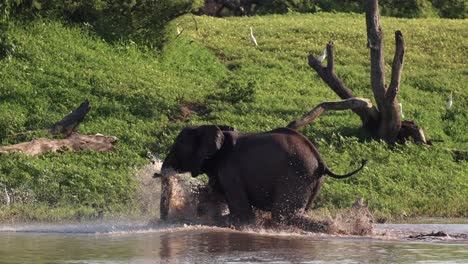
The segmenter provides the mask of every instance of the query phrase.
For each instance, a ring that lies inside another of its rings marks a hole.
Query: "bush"
[[[224,80],[220,83],[220,90],[214,95],[213,99],[215,99],[233,104],[244,102],[252,102],[255,100],[256,88],[257,84],[255,80],[246,78],[240,78],[233,75],[229,75],[229,77]]]
[[[11,5],[8,1],[0,3],[0,60],[6,57],[9,58],[13,55],[16,47],[14,41],[10,35],[10,29],[9,31],[10,23],[9,19],[11,10]]]
[[[438,16],[436,9],[432,5],[432,3],[428,0],[382,0],[380,3],[382,15],[400,17],[415,18],[434,17]]]
[[[463,0],[382,0],[379,3],[382,15],[389,16],[413,18],[431,17],[460,18],[467,18],[467,2]],[[265,14],[266,13],[286,13],[291,11],[305,13],[311,13],[319,11],[332,12],[352,12],[361,13],[365,12],[366,5],[367,1],[363,0],[270,0],[266,1],[256,1],[257,9],[257,13]]]
[[[258,1],[258,5],[259,7],[257,12],[261,14],[262,13],[276,13],[283,14],[292,11],[304,13],[311,13],[316,12],[320,9],[318,9],[317,1],[313,0],[268,0],[266,1]]]
[[[457,18],[461,19],[468,18],[468,2],[465,0],[432,0],[432,2],[433,6],[437,8],[439,10],[439,14],[441,17],[450,18]]]
[[[42,16],[50,18],[62,18],[74,23],[82,23],[93,26],[96,32],[105,39],[110,41],[131,40],[149,45],[161,46],[163,31],[165,24],[172,19],[176,17],[195,10],[201,7],[204,1],[200,0],[143,0],[139,1],[133,0],[85,0],[81,1],[71,0],[53,0],[49,1],[41,0],[18,0],[12,4],[11,11],[13,15],[18,16],[27,17]]]

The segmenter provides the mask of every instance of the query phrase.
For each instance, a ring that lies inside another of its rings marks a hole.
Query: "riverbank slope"
[[[119,137],[118,151],[108,153],[80,152],[51,153],[35,157],[13,154],[0,154],[0,181],[6,188],[11,200],[10,207],[6,207],[4,195],[0,196],[0,221],[23,220],[56,220],[100,217],[108,215],[137,215],[143,213],[136,174],[154,155],[163,158],[179,130],[187,124],[228,124],[242,131],[260,132],[285,125],[309,111],[320,102],[338,100],[336,96],[307,65],[306,55],[310,52],[319,56],[328,41],[333,41],[336,48],[336,68],[338,76],[359,96],[372,98],[369,82],[369,63],[364,16],[352,14],[326,14],[220,18],[183,16],[167,25],[164,49],[160,50],[147,48],[130,41],[109,43],[105,41],[88,25],[70,25],[57,21],[39,19],[26,23],[16,21],[11,30],[15,41],[15,51],[12,56],[0,60],[0,145],[13,144],[48,135],[41,131],[58,120],[86,99],[90,100],[93,109],[77,130],[84,134],[100,133]],[[400,19],[383,17],[382,21],[385,34],[384,42],[388,70],[393,56],[393,32],[400,29],[406,38],[407,49],[399,99],[406,118],[416,120],[425,131],[428,138],[444,140],[431,147],[411,144],[392,146],[368,139],[359,129],[360,119],[351,112],[334,112],[321,117],[313,124],[301,130],[318,148],[327,164],[335,172],[342,173],[356,167],[362,158],[370,160],[365,170],[355,177],[341,181],[327,179],[315,207],[330,209],[348,207],[359,197],[364,197],[375,215],[401,217],[424,216],[453,217],[467,217],[468,208],[466,151],[468,147],[467,128],[467,92],[463,89],[468,80],[466,69],[468,20],[439,19]],[[253,46],[249,38],[249,26],[253,28],[259,47]],[[445,107],[449,92],[453,92],[454,104],[448,112]]]

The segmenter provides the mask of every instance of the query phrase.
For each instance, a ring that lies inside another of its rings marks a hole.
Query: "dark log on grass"
[[[59,134],[63,134],[68,137],[74,132],[78,126],[84,119],[87,113],[90,111],[91,107],[89,101],[85,100],[79,107],[66,116],[61,120],[55,123],[49,130],[50,133],[54,135]]]
[[[403,122],[402,120],[401,126],[397,139],[398,142],[403,143],[412,138],[415,142],[432,145],[431,144],[431,143],[426,140],[423,130],[412,121],[408,120],[404,120]]]

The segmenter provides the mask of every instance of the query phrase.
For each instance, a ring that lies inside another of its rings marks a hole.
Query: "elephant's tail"
[[[361,165],[359,168],[354,171],[344,175],[340,175],[336,174],[331,171],[325,166],[324,170],[324,174],[326,174],[332,177],[333,178],[338,179],[342,179],[347,178],[355,174],[361,170],[365,165],[367,162],[367,160],[362,160]]]

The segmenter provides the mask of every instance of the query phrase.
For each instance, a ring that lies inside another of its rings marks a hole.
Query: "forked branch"
[[[347,99],[355,97],[352,92],[336,75],[334,71],[334,47],[332,42],[329,42],[326,47],[327,53],[327,67],[322,66],[321,61],[316,58],[311,54],[308,57],[309,66],[315,70],[325,83],[329,85],[332,90],[342,99]]]
[[[290,123],[287,127],[293,129],[297,129],[302,126],[304,126],[311,123],[318,117],[326,111],[333,110],[344,110],[353,109],[351,110],[360,109],[368,109],[373,107],[373,106],[370,100],[365,98],[350,98],[341,101],[331,102],[325,102],[321,103],[300,119],[294,121]]]
[[[329,42],[326,47],[327,57],[327,67],[323,66],[320,60],[316,58],[311,54],[308,56],[309,66],[314,69],[324,82],[342,99],[347,100],[345,99],[355,98],[352,92],[336,74],[334,64],[334,46],[332,42]],[[362,122],[364,127],[370,126],[378,120],[378,110],[373,106],[369,108],[349,108],[355,113],[360,116]]]

